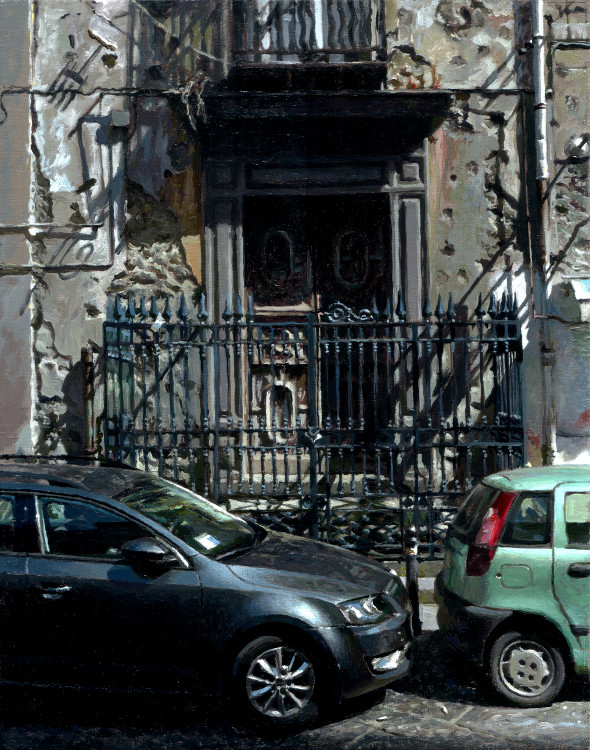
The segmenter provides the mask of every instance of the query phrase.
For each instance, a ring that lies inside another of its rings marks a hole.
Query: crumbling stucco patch
[[[400,88],[406,80],[414,88],[419,88],[423,78],[425,87],[463,88],[468,89],[474,87],[496,88],[517,87],[515,72],[520,60],[515,56],[514,21],[515,6],[508,0],[467,0],[463,2],[444,0],[434,3],[423,0],[398,0],[394,27],[390,33],[390,40],[401,49],[405,46],[412,50],[412,57],[427,59],[431,75],[427,75],[420,65],[417,70],[414,60],[405,60],[399,55],[393,60],[395,69],[405,74],[389,75],[390,86]]]
[[[70,357],[64,356],[55,348],[55,332],[52,324],[44,319],[39,299],[35,298],[33,302],[34,311],[31,324],[33,332],[32,342],[37,392],[35,420],[37,424],[37,442],[33,449],[42,456],[50,453],[63,454],[68,451],[62,439],[61,429],[63,420],[67,407],[64,401],[63,382],[70,370],[72,362]]]
[[[400,45],[392,50],[388,58],[387,81],[389,87],[395,89],[411,89],[438,88],[440,84],[440,78],[437,74],[435,68],[428,60],[417,53],[412,45]]]
[[[479,0],[471,0],[468,2],[456,2],[452,0],[441,0],[438,4],[436,10],[436,19],[445,29],[451,33],[456,33],[470,29],[474,27],[483,27],[492,10]]]
[[[189,293],[189,298],[197,283],[187,262],[184,249],[180,243],[167,243],[159,242],[149,246],[128,244],[124,270],[117,274],[113,279],[108,288],[109,294],[153,294],[162,292],[176,295],[183,291]]]

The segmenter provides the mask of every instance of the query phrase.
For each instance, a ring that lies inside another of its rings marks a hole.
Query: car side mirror
[[[170,549],[156,539],[146,537],[125,542],[121,547],[124,559],[130,566],[139,573],[144,575],[155,576],[161,575],[173,567],[178,561],[176,557]]]

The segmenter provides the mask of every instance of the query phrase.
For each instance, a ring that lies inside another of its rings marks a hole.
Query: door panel
[[[85,682],[141,686],[155,684],[162,688],[176,683],[176,673],[195,668],[201,596],[199,580],[195,570],[172,570],[157,578],[149,579],[140,576],[125,563],[94,560],[70,559],[35,556],[30,559],[29,576],[31,590],[30,615],[36,631],[34,657],[38,659],[37,674],[41,681]],[[187,644],[194,644],[194,650],[187,648]]]
[[[244,228],[246,285],[250,288],[258,305],[291,307],[303,303],[312,304],[313,274],[312,263],[313,249],[305,199],[297,197],[283,197],[277,198],[264,196],[244,199]]]
[[[587,649],[590,645],[589,633],[590,629],[590,484],[570,484],[557,487],[555,494],[555,536],[554,559],[554,582],[555,594],[566,616],[573,634],[579,638],[582,645]]]
[[[391,265],[391,237],[389,199],[387,195],[356,195],[358,196],[322,197],[311,200],[309,208],[315,252],[315,269],[316,287],[320,302],[320,309],[325,310],[333,302],[342,302],[354,308],[371,308],[374,297],[380,309],[384,309],[386,303],[392,292]]]
[[[200,616],[201,589],[197,572],[182,566],[152,578],[137,574],[123,559],[119,548],[125,541],[151,535],[146,529],[126,517],[83,501],[41,496],[39,503],[45,529],[45,554],[31,555],[29,563],[29,620],[35,636],[31,643],[32,657],[37,660],[36,679],[45,682],[85,682],[139,686],[155,684],[162,688],[177,683],[177,670],[188,670],[196,665],[196,641]],[[191,687],[196,687],[193,673]],[[194,643],[195,649],[186,648]]]
[[[27,631],[28,603],[27,575],[28,571],[28,553],[38,550],[38,542],[34,518],[34,500],[31,496],[17,493],[13,494],[6,493],[0,495],[0,668],[2,678],[6,680],[17,679],[21,673],[23,660],[28,656],[29,640]]]

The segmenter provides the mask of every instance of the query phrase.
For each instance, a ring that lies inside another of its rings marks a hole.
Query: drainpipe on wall
[[[551,464],[556,447],[553,387],[552,352],[548,341],[546,268],[547,264],[547,209],[548,195],[547,191],[549,172],[547,150],[547,113],[545,71],[544,0],[531,0],[532,34],[532,71],[534,96],[535,160],[536,202],[538,213],[537,233],[534,239],[537,245],[540,267],[533,268],[533,279],[537,279],[539,283],[533,285],[533,317],[539,317],[540,332],[541,392],[542,437],[542,460],[544,465]]]
[[[547,114],[544,57],[545,52],[544,33],[543,0],[531,0],[532,30],[532,51],[535,127],[536,163],[536,176],[537,184],[544,194],[549,174],[547,152]]]

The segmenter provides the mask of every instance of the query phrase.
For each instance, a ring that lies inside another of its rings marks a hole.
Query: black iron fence
[[[451,298],[445,310],[440,300],[433,314],[427,302],[422,321],[407,321],[402,302],[395,310],[354,312],[343,305],[333,304],[327,312],[280,320],[257,318],[250,304],[244,313],[239,299],[234,310],[227,304],[222,323],[210,321],[203,296],[199,310],[189,310],[184,299],[139,301],[115,299],[105,330],[105,439],[107,455],[179,481],[237,513],[250,515],[275,528],[298,532],[355,549],[377,551],[390,557],[403,554],[405,531],[410,525],[417,528],[420,555],[432,558],[441,553],[443,533],[461,495],[482,475],[522,464],[523,448],[520,381],[521,342],[515,300],[503,296],[499,304],[492,296],[486,313],[481,302],[470,317],[465,309],[456,310]]]
[[[234,52],[237,62],[308,62],[369,61],[375,58],[385,59],[386,50],[384,0],[233,0]]]

